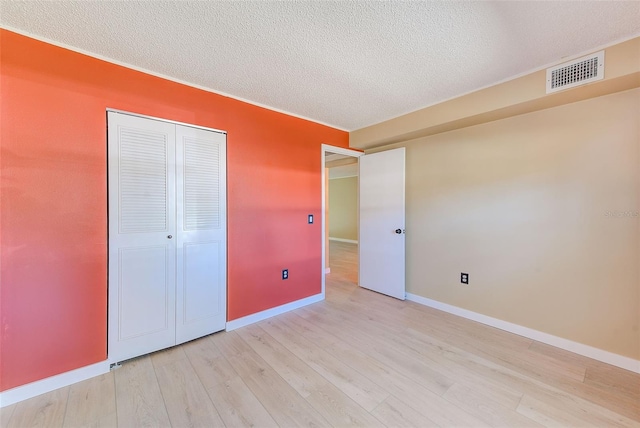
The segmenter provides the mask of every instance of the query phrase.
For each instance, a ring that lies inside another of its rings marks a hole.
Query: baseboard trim
[[[525,337],[581,355],[612,365],[640,374],[640,361],[587,345],[569,340],[536,330],[498,319],[455,306],[430,299],[410,293],[406,293],[406,299],[417,303],[490,326]]]
[[[292,302],[273,308],[240,318],[230,321],[226,323],[226,331],[231,331],[263,320],[284,313],[324,300],[325,297],[323,293],[320,293],[315,295]]]
[[[0,408],[64,387],[105,373],[109,372],[110,366],[109,361],[104,361],[76,369],[33,382],[0,392]]]
[[[341,238],[329,237],[329,240],[332,241],[343,242],[347,243],[358,244],[358,242],[357,240],[345,239]]]

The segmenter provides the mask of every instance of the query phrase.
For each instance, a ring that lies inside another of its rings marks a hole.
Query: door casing
[[[364,155],[364,153],[359,151],[323,144],[321,146],[321,165],[322,199],[321,221],[322,233],[322,246],[321,285],[321,290],[322,298],[325,299],[326,269],[328,261],[326,258],[326,230],[327,226],[326,221],[326,200],[328,189],[326,185],[327,181],[326,172],[325,157],[327,153],[336,154],[358,158]]]
[[[108,108],[106,114],[113,113],[147,119],[158,122],[175,125],[179,125],[179,127],[188,128],[196,130],[202,130],[218,134],[222,134],[226,137],[226,132],[219,130],[170,120],[149,116]],[[224,241],[221,250],[225,255],[227,251],[226,228],[226,219],[227,215],[226,202],[226,148],[224,152],[225,161],[223,162],[224,170],[222,171],[224,187],[224,205],[221,213],[224,217]],[[122,359],[115,356],[110,352],[109,347],[113,331],[107,331],[107,359],[110,364],[118,363]],[[226,286],[226,256],[224,260],[224,282],[223,280],[224,293],[222,305],[225,313],[222,315],[226,324],[226,305],[227,301]],[[108,247],[107,256],[111,257],[111,243],[108,235],[107,243]],[[112,320],[110,318],[106,321],[109,329],[113,328]],[[112,286],[110,277],[111,273],[108,273],[107,282],[108,286]],[[108,301],[112,304],[111,299],[111,295],[108,290]],[[107,313],[108,318],[112,316],[111,309]],[[178,339],[174,328],[174,339]],[[110,197],[114,189],[110,189],[109,196]],[[107,174],[107,184],[109,181],[109,176]],[[109,174],[109,167],[106,172]],[[113,260],[108,260],[108,264]],[[175,317],[175,307],[174,309],[174,319]],[[177,137],[175,140],[177,145]]]

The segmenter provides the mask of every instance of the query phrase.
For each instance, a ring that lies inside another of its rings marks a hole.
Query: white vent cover
[[[547,69],[546,88],[546,93],[551,93],[570,88],[582,85],[595,81],[603,79],[604,75],[604,50],[596,53],[565,63]]]

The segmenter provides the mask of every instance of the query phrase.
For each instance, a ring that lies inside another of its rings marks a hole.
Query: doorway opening
[[[322,145],[322,273],[322,294],[325,295],[326,275],[341,276],[340,280],[358,284],[358,260],[359,256],[358,247],[358,158],[365,153],[326,145]]]

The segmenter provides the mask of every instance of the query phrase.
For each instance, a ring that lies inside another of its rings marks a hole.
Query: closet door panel
[[[171,263],[167,246],[155,246],[143,248],[137,247],[119,249],[119,265],[120,277],[119,284],[120,305],[119,312],[120,340],[126,340],[167,330],[170,322],[170,305],[172,300],[170,286],[172,286],[167,268]]]
[[[175,125],[114,112],[108,112],[109,232],[109,343],[108,352],[110,361],[120,361],[170,346],[175,345],[175,282],[176,268],[175,159]]]
[[[177,251],[177,280],[176,333],[177,343],[182,343],[224,329],[226,324],[226,134],[178,125],[176,125],[176,152],[177,226],[178,230]]]
[[[184,260],[182,299],[183,307],[182,306],[183,323],[188,324],[217,315],[217,311],[221,308],[220,295],[219,291],[223,285],[221,281],[219,267],[211,260],[220,260],[220,242],[205,242],[197,243],[185,243],[183,250]]]

